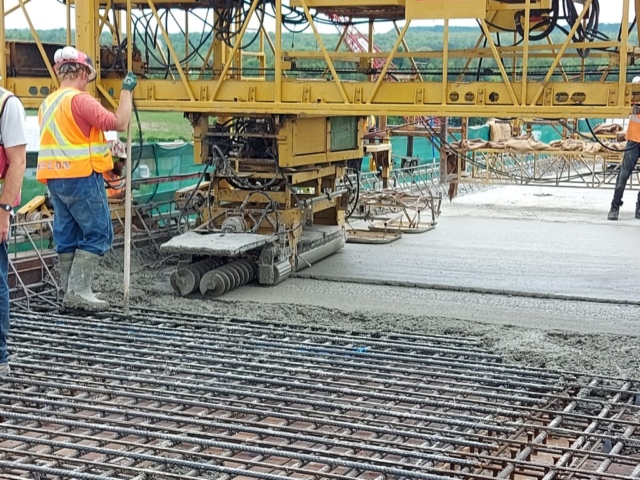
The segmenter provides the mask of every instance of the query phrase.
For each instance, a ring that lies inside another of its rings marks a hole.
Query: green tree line
[[[160,32],[156,31],[136,34],[135,43],[155,76],[166,76],[170,73],[167,65],[174,62]],[[439,51],[443,49],[443,26],[410,27],[405,38],[410,51]],[[472,50],[480,39],[480,47],[485,46],[478,27],[450,27],[449,50]],[[189,66],[195,71],[200,69],[211,44],[211,31],[189,33]],[[282,48],[286,51],[321,51],[321,44],[311,32],[293,33],[284,30],[282,38]],[[471,64],[465,80],[501,81],[498,66],[492,57],[480,61],[476,59]],[[327,66],[323,59],[296,60],[291,76],[316,78],[324,74]],[[273,55],[269,46],[265,45],[267,72],[258,71],[259,64],[257,58],[246,56],[243,61],[243,76],[247,77],[265,75],[271,77],[274,63]],[[441,80],[443,68],[441,58],[415,59],[424,79],[437,81]],[[593,80],[599,78],[602,69],[609,64],[609,59],[598,55],[603,52],[591,51],[584,61],[586,67],[591,73],[587,78]],[[341,78],[359,80],[365,78],[365,73],[354,62],[336,62],[336,68],[341,72]],[[39,38],[43,43],[62,44],[66,43],[66,32],[63,28],[38,31]],[[394,29],[388,32],[375,35],[375,44],[383,51],[390,51],[398,36]],[[544,74],[551,63],[550,58],[531,58],[529,64],[529,73],[535,78]],[[170,34],[170,40],[177,55],[184,61],[187,41],[184,34]],[[7,40],[34,41],[29,29],[8,29],[6,33]],[[334,50],[340,37],[340,25],[334,34],[321,34],[321,41],[329,52]],[[451,79],[456,78],[463,69],[467,61],[465,58],[451,58],[448,65]],[[604,24],[599,27],[600,34],[612,39],[618,39],[620,28],[618,24]],[[582,62],[581,58],[565,58],[562,63],[569,75],[579,72]],[[514,33],[493,34],[492,39],[496,44],[506,46],[514,43]],[[402,72],[409,73],[412,64],[408,58],[394,59],[394,65]],[[255,32],[247,32],[242,45],[251,44],[245,51],[258,52],[259,41],[250,41]],[[567,36],[557,29],[551,36],[553,43],[562,43]],[[103,33],[101,40],[102,45],[113,45],[113,40],[110,33]],[[638,45],[635,28],[630,37],[630,44]],[[510,72],[513,67],[511,60],[507,59],[502,62]],[[349,51],[344,43],[339,47],[339,51]],[[521,68],[521,62],[517,61],[516,69]],[[275,35],[270,33],[271,40],[275,42]],[[541,43],[546,44],[546,39],[531,44]]]

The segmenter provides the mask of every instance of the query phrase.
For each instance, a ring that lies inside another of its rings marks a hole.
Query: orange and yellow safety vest
[[[40,139],[40,146],[37,165],[36,179],[45,184],[50,179],[73,178],[81,178],[89,176],[94,173],[103,173],[113,169],[113,161],[104,132],[92,127],[88,138],[81,130],[74,119],[72,112],[72,100],[76,95],[88,93],[72,88],[63,88],[49,95],[40,107],[38,116],[41,130]]]
[[[125,183],[123,179],[119,176],[111,172],[104,172],[103,177],[107,183],[107,197],[110,198],[122,192],[123,188],[125,187]]]

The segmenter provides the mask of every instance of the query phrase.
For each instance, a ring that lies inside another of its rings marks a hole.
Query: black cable
[[[132,108],[136,118],[139,138],[139,148],[138,157],[135,165],[132,166],[131,172],[132,176],[139,166],[142,158],[143,149],[144,143],[141,123],[138,110],[132,93],[131,92],[132,100]],[[118,53],[120,56],[123,76],[127,74],[127,67],[124,54],[124,51],[122,47],[123,43],[120,38],[119,28],[116,28],[116,39],[119,46]],[[136,48],[134,41],[130,47],[135,50]],[[113,22],[117,26],[117,20]],[[118,17],[114,13],[114,17]],[[128,179],[128,181],[132,181],[132,179]],[[126,38],[127,42],[130,39]],[[131,158],[126,160],[131,161]],[[129,66],[132,70],[132,66]]]
[[[180,226],[182,219],[187,213],[188,208],[193,200],[194,197],[198,191],[200,186],[206,175],[207,171],[214,162],[207,162],[203,171],[197,183],[193,189],[189,197],[181,209],[178,217],[177,224],[178,231],[182,233]],[[187,219],[187,227],[188,225],[188,217]],[[207,201],[211,201],[208,198]]]
[[[356,210],[358,205],[360,194],[360,179],[361,175],[359,166],[355,168],[356,173],[355,194],[355,198],[351,210],[346,213],[346,220],[349,220]]]
[[[556,28],[560,12],[559,11],[559,0],[553,0],[551,10],[532,10],[530,14],[539,15],[547,15],[547,17],[539,22],[532,25],[530,23],[529,40],[532,41],[538,41],[547,38],[552,32]],[[521,10],[515,13],[514,18],[516,30],[520,36],[524,38],[524,31],[523,18],[526,12],[525,10]],[[547,27],[542,32],[535,34],[533,32],[543,27]]]
[[[584,17],[583,23],[586,19],[586,25],[579,21],[579,14],[573,0],[563,0],[563,9],[566,21],[571,29],[578,23],[578,26],[572,40],[576,42],[592,42],[598,40],[606,41],[610,38],[599,31],[599,27],[600,9],[599,0],[593,0],[589,11]],[[590,49],[578,49],[577,51],[581,58],[585,58],[589,57]],[[570,32],[559,25],[557,26],[568,35]]]
[[[631,147],[620,150],[613,149],[604,144],[597,136],[594,131],[594,130],[591,125],[588,118],[585,118],[585,121],[590,131],[597,143],[598,143],[603,147],[608,150],[618,153],[619,152],[625,152],[630,151],[638,147]]]

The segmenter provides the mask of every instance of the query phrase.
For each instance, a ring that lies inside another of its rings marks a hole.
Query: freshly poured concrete
[[[169,274],[176,266],[132,269],[132,303],[190,312],[197,318],[198,312],[254,318],[266,321],[361,331],[411,331],[475,336],[509,359],[531,365],[638,377],[640,362],[640,221],[633,218],[636,194],[627,192],[620,222],[607,222],[611,191],[517,187],[498,188],[445,203],[437,229],[417,236],[408,235],[389,245],[347,245],[343,251],[299,273],[309,278],[292,278],[275,287],[247,286],[217,298],[195,294],[185,298],[176,297],[169,284]],[[117,306],[122,300],[121,274],[105,268],[96,281],[96,290]]]
[[[341,254],[328,258],[299,274],[303,278],[385,284],[403,286],[444,287],[456,290],[558,297],[602,299],[640,303],[640,220],[633,219],[635,205],[624,205],[619,222],[606,221],[610,192],[589,190],[545,189],[526,187],[507,187],[461,198],[445,205],[437,228],[424,234],[404,235],[400,241],[385,245],[347,245]],[[560,208],[551,203],[557,195]]]
[[[355,314],[368,311],[418,317],[425,316],[448,317],[483,324],[502,326],[519,326],[546,331],[561,330],[593,334],[640,335],[640,306],[553,299],[530,298],[514,296],[373,285],[304,279],[292,279],[277,286],[268,288],[252,285],[229,293],[222,298],[226,302],[255,302],[274,305],[283,304],[301,305],[334,309]]]

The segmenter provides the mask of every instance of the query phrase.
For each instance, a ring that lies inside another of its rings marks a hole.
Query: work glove
[[[124,78],[122,86],[123,90],[130,91],[130,92],[136,87],[137,83],[137,79],[136,75],[132,72],[128,72],[125,78]]]

